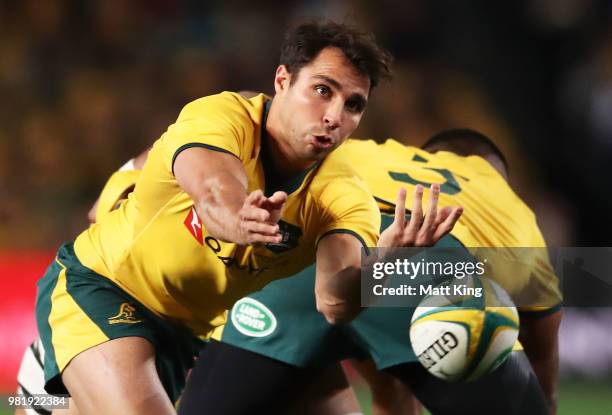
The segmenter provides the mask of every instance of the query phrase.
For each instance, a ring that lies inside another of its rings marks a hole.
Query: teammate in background
[[[540,248],[527,272],[515,271],[502,287],[514,287],[510,294],[532,289],[540,296],[534,300],[535,308],[519,307],[521,314],[520,339],[527,355],[517,350],[497,371],[474,382],[450,384],[433,377],[420,365],[411,349],[408,333],[413,308],[368,308],[348,326],[332,327],[314,312],[314,300],[308,296],[314,281],[313,268],[307,269],[291,280],[278,281],[236,303],[219,342],[213,342],[202,352],[189,381],[179,409],[179,414],[212,413],[236,415],[265,410],[269,413],[285,413],[303,386],[320,378],[321,368],[348,356],[371,356],[379,369],[404,382],[433,414],[479,413],[514,414],[535,414],[554,413],[558,354],[557,333],[561,317],[558,284],[545,250]],[[471,130],[452,130],[433,137],[422,150],[404,146],[392,139],[380,146],[371,141],[349,141],[327,159],[327,164],[339,159],[350,160],[370,187],[384,213],[393,211],[392,196],[399,186],[417,187],[441,182],[440,205],[462,204],[467,209],[451,233],[439,242],[449,247],[546,247],[533,214],[506,183],[507,169],[504,157],[488,138]],[[269,330],[261,333],[240,323],[243,307],[255,307],[267,321],[274,321]],[[379,408],[391,412],[398,402],[411,403],[409,391]],[[232,389],[232,394],[220,399],[220,391]],[[383,226],[391,222],[390,216],[383,214]]]
[[[108,179],[100,195],[87,214],[88,221],[93,224],[95,222],[101,220],[103,216],[118,208],[120,203],[126,200],[128,196],[134,189],[150,150],[149,148],[127,162]]]
[[[37,321],[45,351],[46,390],[51,393],[69,392],[83,413],[175,413],[172,403],[182,388],[186,372],[201,344],[197,336],[209,336],[213,328],[225,322],[225,310],[238,299],[275,279],[292,275],[317,259],[316,307],[332,323],[351,320],[359,311],[359,301],[352,297],[360,277],[360,247],[376,244],[378,215],[366,188],[358,181],[349,165],[334,164],[334,171],[318,164],[356,128],[364,111],[369,92],[388,70],[388,58],[368,37],[344,26],[328,22],[301,25],[287,33],[274,82],[276,95],[271,101],[262,96],[247,100],[232,92],[204,98],[185,106],[178,119],[153,146],[136,187],[127,202],[60,249],[57,258],[38,285]],[[403,215],[380,237],[380,246],[430,246],[450,230],[461,213],[461,208],[437,210],[437,191],[432,192],[427,217],[404,222]],[[397,194],[397,206],[405,204],[405,190]],[[422,192],[417,191],[413,202],[421,207]]]

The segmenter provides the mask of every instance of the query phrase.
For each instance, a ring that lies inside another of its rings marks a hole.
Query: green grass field
[[[580,415],[584,414],[593,415],[608,415],[612,414],[612,380],[605,382],[569,381],[565,381],[560,384],[559,393],[559,406],[558,415]],[[364,410],[364,415],[370,415],[370,399],[369,394],[366,390],[362,389],[357,393]],[[12,409],[8,407],[6,397],[2,397],[0,403],[0,415],[8,415],[13,413]]]

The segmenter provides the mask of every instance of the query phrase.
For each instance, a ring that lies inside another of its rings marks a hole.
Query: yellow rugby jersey
[[[237,94],[225,92],[191,102],[183,109],[177,120],[152,147],[135,189],[126,202],[77,237],[74,251],[82,264],[110,279],[160,316],[188,325],[197,335],[208,335],[215,326],[224,323],[226,310],[238,299],[261,288],[272,280],[293,275],[314,261],[317,240],[329,232],[351,232],[367,246],[375,246],[380,223],[379,211],[364,182],[358,179],[349,163],[335,163],[332,170],[322,163],[289,180],[281,181],[274,177],[266,177],[267,153],[265,130],[266,97],[262,95],[247,100]],[[284,190],[289,194],[279,223],[284,240],[278,245],[242,246],[220,241],[209,235],[193,207],[193,201],[179,186],[173,174],[173,163],[180,151],[193,146],[229,153],[240,159],[248,175],[248,192],[263,188],[268,195],[277,190]]]
[[[499,250],[503,254],[487,259],[494,261],[490,267],[502,281],[505,289],[515,296],[525,291],[530,291],[530,304],[556,306],[561,300],[557,279],[548,257],[545,242],[538,227],[534,213],[513,191],[502,176],[483,158],[476,156],[463,157],[449,152],[439,152],[432,154],[415,147],[406,146],[390,138],[383,145],[369,141],[351,139],[342,145],[329,157],[330,161],[339,158],[351,161],[378,201],[381,211],[393,212],[393,208],[399,188],[404,187],[408,190],[407,208],[411,209],[413,189],[418,184],[423,184],[425,191],[423,200],[428,201],[429,186],[433,183],[440,183],[439,207],[461,205],[465,210],[451,233],[467,247],[515,248],[520,247],[543,248],[528,250]],[[532,307],[522,306],[522,311],[545,309],[549,307]],[[500,277],[496,271],[509,272]],[[525,298],[522,294],[516,298]]]

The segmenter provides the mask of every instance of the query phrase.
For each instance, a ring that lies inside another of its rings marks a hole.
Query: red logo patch
[[[202,223],[196,212],[195,207],[192,207],[189,213],[184,222],[185,225],[189,231],[194,237],[200,245],[203,245]]]

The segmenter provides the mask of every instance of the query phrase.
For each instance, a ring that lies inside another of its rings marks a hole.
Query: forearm
[[[247,195],[245,186],[231,174],[220,173],[214,177],[203,180],[202,185],[203,190],[200,193],[200,197],[195,204],[196,210],[209,234],[217,239],[228,242],[241,242],[239,228],[239,212],[242,207]]]
[[[315,290],[318,311],[322,312],[329,323],[334,324],[348,322],[357,316],[361,309],[361,281],[362,267],[360,243],[352,236],[336,233],[322,238],[319,242],[317,250],[317,272]],[[405,205],[406,189],[399,190],[396,202],[394,222],[382,233],[377,246],[381,248],[414,247],[423,247],[432,246],[451,230],[461,214],[462,208],[447,208],[437,211],[437,200],[440,186],[434,183],[431,187],[428,215],[424,218],[422,214],[422,187],[416,185],[412,213],[408,224],[405,217]],[[368,257],[368,264],[373,264],[378,258],[379,254]],[[372,271],[367,269],[367,274]],[[371,265],[365,265],[368,269]]]
[[[330,324],[340,324],[349,322],[355,318],[361,310],[360,295],[360,283],[361,269],[357,267],[349,266],[329,277],[318,280],[315,290],[317,310],[322,313]]]
[[[174,164],[174,174],[179,185],[192,199],[197,213],[208,233],[219,240],[243,244],[249,244],[248,235],[241,228],[245,221],[240,217],[248,200],[253,199],[251,205],[257,201],[255,197],[247,195],[248,180],[242,162],[233,155],[196,147],[181,151],[176,157]],[[257,219],[251,215],[248,219]]]
[[[361,245],[357,238],[351,235],[343,233],[335,233],[324,237],[318,242],[316,269],[315,291],[317,310],[323,314],[327,321],[331,324],[347,323],[356,317],[361,310],[360,282],[361,278]]]

